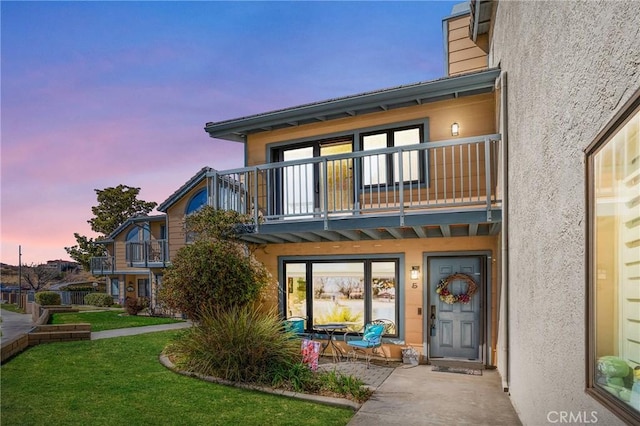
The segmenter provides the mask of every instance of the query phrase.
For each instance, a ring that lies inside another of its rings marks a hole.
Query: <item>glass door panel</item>
[[[288,166],[283,168],[283,213],[286,217],[294,216],[298,218],[303,217],[311,217],[303,215],[313,213],[315,193],[314,188],[314,171],[313,164],[309,163],[304,163]],[[283,151],[283,161],[289,161],[309,159],[314,158],[313,147],[307,147],[290,149]]]
[[[371,264],[371,281],[372,314],[371,316],[372,320],[379,319],[388,319],[395,322],[396,314],[397,275],[396,268],[397,262],[391,261],[373,261]]]
[[[306,306],[308,298],[307,294],[306,275],[306,263],[285,263],[286,303],[286,317],[300,317],[307,318],[307,308]]]
[[[345,323],[352,329],[356,330],[361,328],[364,323],[365,311],[364,291],[365,273],[365,267],[364,262],[337,262],[333,263],[312,263],[313,290],[313,324]]]
[[[353,160],[349,158],[345,159],[327,160],[327,167],[326,175],[327,185],[327,207],[330,213],[351,213],[353,206]],[[320,156],[328,156],[350,153],[352,152],[352,145],[351,140],[348,141],[336,142],[320,146]],[[321,206],[324,207],[324,182],[325,178],[322,166],[320,169],[320,194]]]

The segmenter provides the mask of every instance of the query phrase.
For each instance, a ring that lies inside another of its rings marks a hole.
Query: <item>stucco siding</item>
[[[509,384],[512,401],[524,424],[546,424],[551,411],[596,412],[598,424],[622,424],[621,420],[585,393],[585,291],[585,194],[584,149],[640,85],[640,2],[501,2],[497,5],[489,67],[500,66],[508,76],[509,248],[509,317],[510,355]]]

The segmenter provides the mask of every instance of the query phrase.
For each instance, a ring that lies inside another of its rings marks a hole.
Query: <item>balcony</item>
[[[256,243],[317,242],[326,241],[416,238],[473,235],[495,235],[500,231],[501,211],[498,182],[500,151],[500,135],[495,134],[463,139],[417,144],[267,164],[251,167],[209,173],[209,191],[212,205],[217,208],[235,210],[252,216],[257,226],[247,228],[244,239]]]
[[[112,256],[103,256],[99,257],[92,257],[90,260],[90,268],[92,275],[104,275],[112,273],[115,271],[115,258]]]
[[[123,266],[143,268],[164,267],[169,261],[167,240],[149,240],[151,241],[129,242],[116,242],[114,248],[115,253],[122,253],[122,248],[124,245],[124,259],[121,258],[119,254],[120,262],[116,262],[117,256],[110,256],[92,257],[90,265],[91,273],[95,275],[105,275],[114,273],[117,271],[116,267],[121,261]]]
[[[168,261],[168,246],[166,240],[148,240],[150,241],[130,242],[125,243],[126,262],[131,267],[164,267]]]

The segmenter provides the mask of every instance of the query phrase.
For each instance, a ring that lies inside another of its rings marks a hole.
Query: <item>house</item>
[[[167,217],[164,215],[138,216],[129,219],[112,232],[106,239],[96,242],[103,245],[108,255],[92,258],[90,264],[90,270],[93,275],[105,276],[107,280],[107,292],[113,296],[115,302],[123,304],[127,298],[148,298],[152,305],[157,304],[157,292],[162,281],[163,271],[170,259],[169,255],[167,237]]]
[[[229,171],[213,171],[207,195],[214,207],[236,209],[253,216],[256,227],[242,239],[266,247],[255,252],[280,284],[273,288],[282,316],[306,317],[306,330],[327,322],[346,322],[356,328],[373,319],[389,319],[395,323],[395,333],[385,336],[385,350],[397,359],[408,345],[418,348],[426,361],[455,357],[494,367],[497,361],[499,269],[501,255],[503,147],[497,112],[501,93],[496,83],[501,70],[488,67],[487,53],[468,39],[469,11],[446,19],[450,62],[448,75],[440,79],[385,89],[219,122],[206,123],[205,129],[212,138],[243,143],[246,149],[246,167]],[[473,45],[470,57],[459,49],[466,44]],[[452,298],[436,293],[441,283]]]
[[[425,362],[454,359],[497,368],[523,424],[562,423],[640,424],[640,384],[633,386],[633,368],[640,366],[640,43],[640,2],[518,2],[473,0],[456,6],[443,21],[446,71],[443,78],[390,88],[229,120],[206,123],[205,130],[212,138],[244,143],[246,167],[224,171],[204,168],[158,207],[165,219],[168,260],[190,239],[181,226],[183,216],[205,204],[250,214],[256,223],[241,238],[262,248],[255,252],[279,283],[271,290],[283,317],[304,316],[307,331],[317,324],[340,321],[356,326],[379,317],[395,322],[395,331],[384,338],[384,350],[396,358],[407,345],[416,348]],[[129,224],[111,237],[119,259],[124,256]],[[144,276],[126,273],[128,267],[118,268],[120,281]],[[151,281],[162,273],[147,271]],[[608,361],[619,367],[607,370]]]

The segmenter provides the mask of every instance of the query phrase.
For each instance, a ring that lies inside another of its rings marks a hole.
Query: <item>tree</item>
[[[137,199],[140,189],[120,184],[116,187],[111,187],[100,190],[96,189],[98,205],[92,207],[92,213],[96,216],[88,221],[93,231],[106,235],[110,234],[129,218],[137,216],[146,215],[156,207],[158,203],[152,202],[148,202]]]
[[[25,282],[30,286],[31,290],[37,291],[43,288],[52,281],[60,277],[58,270],[45,265],[37,265],[33,264],[24,268],[22,277]]]
[[[96,245],[97,239],[89,238],[78,233],[74,233],[77,244],[70,247],[65,247],[65,249],[71,258],[80,264],[84,270],[89,271],[90,269],[90,261],[92,257],[100,257],[106,255],[104,246],[97,244]]]
[[[158,203],[138,200],[140,189],[120,184],[116,187],[109,187],[102,190],[96,189],[98,205],[92,207],[93,218],[87,221],[91,225],[91,229],[95,232],[102,234],[94,239],[75,233],[74,234],[77,244],[65,249],[71,258],[82,265],[85,270],[89,271],[91,257],[103,256],[105,252],[103,247],[95,243],[109,235],[128,219],[132,217],[146,215],[156,207]]]
[[[232,212],[217,210],[205,205],[200,211],[189,216],[185,221],[186,230],[193,233],[195,242],[179,249],[163,277],[163,285],[160,291],[160,299],[171,309],[180,311],[191,319],[198,320],[204,312],[210,312],[214,309],[225,309],[244,306],[256,301],[271,279],[269,272],[251,253],[247,246],[236,237],[237,224],[248,223],[248,217]]]

